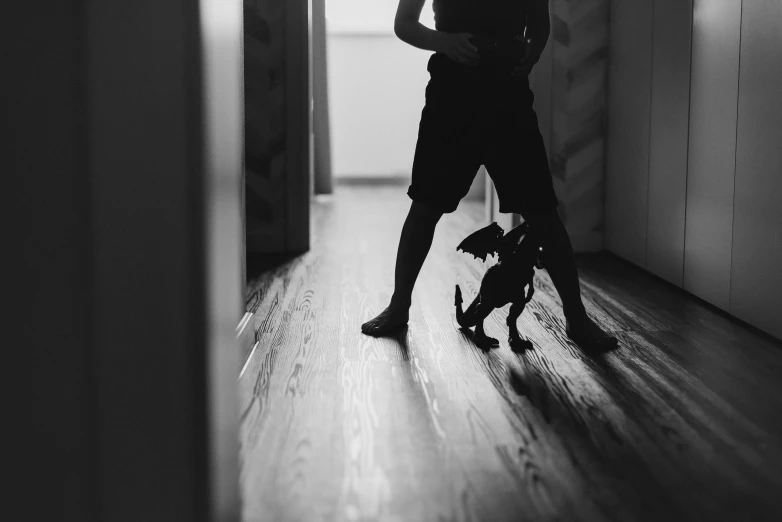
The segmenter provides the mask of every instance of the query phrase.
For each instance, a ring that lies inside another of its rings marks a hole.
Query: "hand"
[[[539,61],[542,52],[538,50],[532,50],[537,46],[533,46],[533,41],[529,38],[526,42],[525,51],[525,55],[517,65],[511,70],[511,76],[517,77],[524,76],[528,76],[536,63]]]
[[[480,60],[480,56],[477,52],[477,48],[469,41],[474,35],[467,33],[443,33],[440,48],[438,51],[443,53],[453,60],[464,65],[477,66]]]

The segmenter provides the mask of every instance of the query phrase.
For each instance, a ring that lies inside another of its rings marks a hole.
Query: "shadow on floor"
[[[409,327],[405,326],[391,337],[398,345],[400,350],[401,357],[403,361],[410,361],[410,354],[408,338]]]

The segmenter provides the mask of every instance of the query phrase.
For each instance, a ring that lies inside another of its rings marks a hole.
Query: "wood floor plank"
[[[454,286],[459,283],[467,301],[477,292],[481,277],[493,260],[482,262],[454,249],[466,235],[484,225],[481,205],[468,202],[442,220],[414,293],[409,328],[391,339],[376,339],[360,334],[360,324],[383,309],[391,295],[396,248],[409,201],[399,187],[340,188],[334,196],[314,202],[312,251],[283,263],[253,281],[247,302],[255,311],[258,345],[239,382],[242,411],[242,481],[245,521],[470,520],[774,520],[781,507],[782,471],[782,346],[648,275],[608,256],[579,257],[583,296],[590,315],[620,338],[620,348],[603,356],[586,355],[565,337],[560,302],[545,270],[537,273],[535,297],[517,323],[521,332],[535,347],[517,355],[507,346],[506,307],[495,311],[486,322],[487,333],[501,340],[499,349],[480,351],[459,328],[454,319]]]

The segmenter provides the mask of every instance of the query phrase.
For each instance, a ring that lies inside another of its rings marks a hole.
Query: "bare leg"
[[[394,333],[406,325],[408,321],[412,293],[417,277],[430,249],[435,229],[443,213],[431,209],[417,202],[413,202],[403,227],[397,254],[395,270],[395,290],[388,307],[376,317],[368,321],[362,325],[362,332],[368,335],[377,336],[384,336]]]
[[[607,349],[616,346],[616,339],[606,333],[587,315],[581,299],[580,286],[573,250],[567,231],[555,209],[548,212],[530,216],[526,218],[530,225],[539,229],[543,251],[543,263],[552,280],[562,302],[566,323],[566,332],[571,339],[584,349]]]

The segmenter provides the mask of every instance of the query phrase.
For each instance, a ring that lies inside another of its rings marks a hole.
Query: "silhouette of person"
[[[434,52],[426,67],[430,74],[420,123],[408,196],[413,200],[400,237],[395,268],[395,288],[390,304],[382,313],[362,325],[362,333],[374,336],[390,336],[408,323],[413,287],[431,246],[436,225],[444,213],[453,212],[468,191],[481,164],[485,166],[496,188],[502,213],[519,213],[540,234],[543,251],[543,262],[562,301],[567,335],[584,349],[599,349],[613,347],[617,341],[589,318],[582,303],[577,269],[569,236],[557,212],[558,201],[554,191],[545,148],[538,126],[528,76],[544,49],[550,34],[549,0],[433,0],[435,31],[424,26],[418,21],[425,0],[400,0],[395,19],[395,33],[403,41],[415,47]]]

